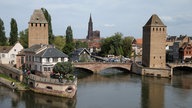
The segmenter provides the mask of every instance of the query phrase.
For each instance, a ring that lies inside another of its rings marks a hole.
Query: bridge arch
[[[114,66],[115,67],[110,67],[104,68],[101,70],[99,71],[101,72],[108,69],[118,69],[124,71],[130,72],[131,71],[126,68],[122,67],[118,67]]]
[[[75,68],[81,68],[85,69],[90,70],[94,73],[100,73],[102,69],[103,70],[109,68],[120,68],[125,69],[129,71],[130,71],[131,64],[129,63],[110,63],[96,62],[88,62],[84,63],[75,63],[73,64]]]

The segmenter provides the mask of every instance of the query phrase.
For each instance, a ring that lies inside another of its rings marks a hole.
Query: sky
[[[142,28],[153,14],[157,14],[163,22],[167,27],[167,34],[172,36],[187,35],[192,36],[192,0],[0,0],[0,18],[3,20],[7,37],[9,37],[10,29],[10,22],[13,17],[17,22],[18,28],[18,32],[24,30],[28,27],[28,23],[32,14],[35,9],[46,8],[51,16],[52,20],[52,27],[54,35],[65,35],[65,33],[67,26],[71,26],[73,31],[73,37],[76,39],[82,39],[87,37],[88,22],[91,13],[93,24],[93,30],[99,30],[101,37],[108,37],[114,35],[114,33],[120,32],[125,36],[133,36],[136,38],[142,38]]]

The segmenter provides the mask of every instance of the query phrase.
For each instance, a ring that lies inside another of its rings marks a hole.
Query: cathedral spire
[[[87,39],[92,39],[93,37],[93,24],[91,14],[90,15],[90,16],[88,24],[88,30]]]

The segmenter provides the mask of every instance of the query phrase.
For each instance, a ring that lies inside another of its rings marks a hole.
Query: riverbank
[[[29,90],[27,86],[21,82],[19,82],[5,75],[0,73],[0,83],[1,83],[10,88],[13,89],[22,91]],[[14,86],[13,84],[14,81]]]

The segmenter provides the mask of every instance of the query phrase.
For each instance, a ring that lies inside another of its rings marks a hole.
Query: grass
[[[28,89],[28,85],[22,82],[20,82],[4,74],[0,73],[0,77],[8,80],[12,82],[16,82],[18,87],[19,86],[22,88]]]
[[[0,77],[3,78],[4,78],[10,81],[14,82],[18,82],[19,81],[15,80],[8,76],[4,74],[0,73]]]

